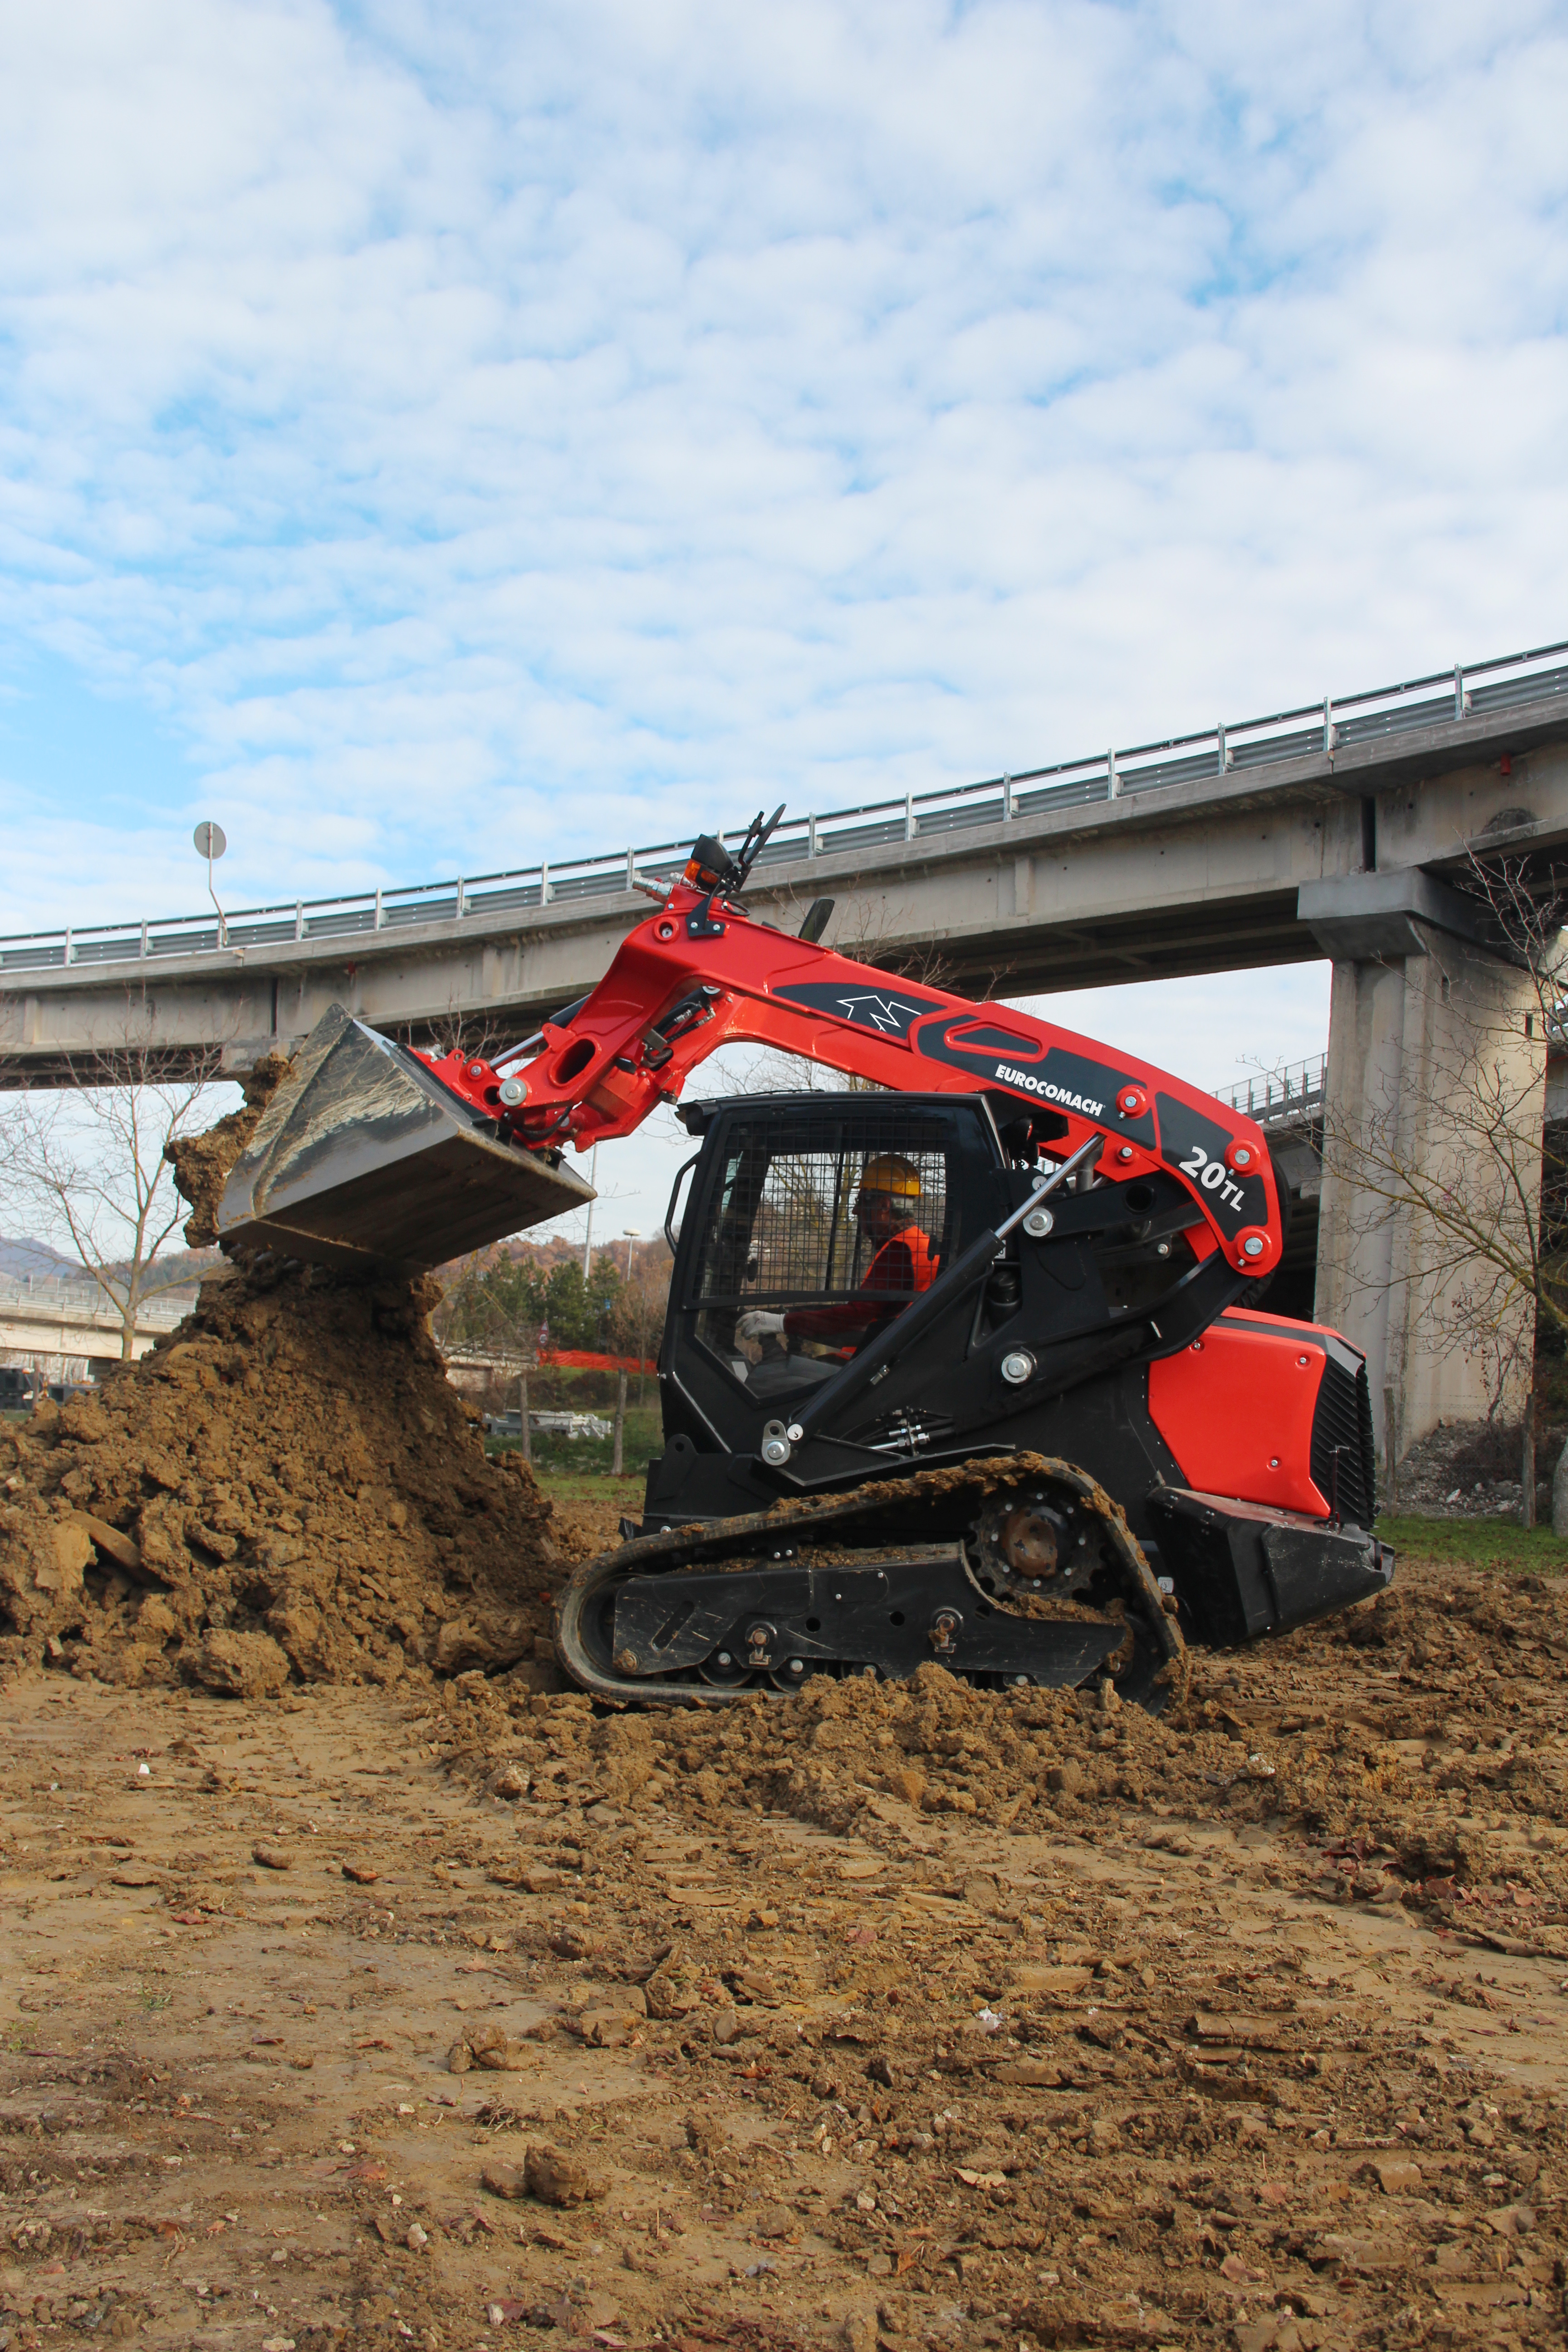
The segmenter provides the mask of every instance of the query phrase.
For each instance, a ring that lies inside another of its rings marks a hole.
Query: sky
[[[1541,0],[1322,0],[1310,11],[1198,0],[790,0],[751,12],[705,0],[84,0],[54,11],[0,0],[0,931],[182,912],[204,897],[190,828],[216,816],[230,841],[218,880],[231,906],[481,873],[741,824],[759,803],[822,808],[973,779],[1342,693],[1566,636],[1568,20]],[[1142,1011],[1202,1083],[1322,1044],[1327,976],[1309,966],[1250,984],[1183,983]],[[1102,992],[1085,1027],[1115,1037],[1121,992]]]

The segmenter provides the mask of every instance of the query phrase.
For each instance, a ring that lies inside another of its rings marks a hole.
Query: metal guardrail
[[[1244,1111],[1261,1127],[1309,1121],[1322,1114],[1326,1095],[1326,1056],[1321,1055],[1224,1090],[1215,1090],[1216,1097],[1236,1110]]]
[[[980,826],[1004,825],[1050,808],[1103,802],[1378,740],[1434,724],[1499,713],[1515,705],[1568,695],[1568,640],[1547,646],[1192,734],[1129,747],[961,786],[918,793],[783,822],[763,854],[762,866],[920,840]],[[625,893],[641,879],[666,883],[680,873],[690,844],[667,843],[595,857],[535,865],[510,872],[246,909],[221,919],[212,913],[0,936],[0,973],[247,950],[288,942],[356,936],[513,913]]]
[[[96,1282],[72,1283],[61,1279],[0,1276],[0,1312],[7,1307],[28,1307],[63,1323],[89,1321],[111,1328],[120,1328],[121,1313]],[[194,1291],[148,1298],[137,1307],[137,1328],[172,1328],[193,1309],[196,1295]]]

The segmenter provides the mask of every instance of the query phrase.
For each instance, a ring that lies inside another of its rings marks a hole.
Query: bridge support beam
[[[1545,1054],[1537,993],[1531,976],[1485,945],[1473,905],[1418,872],[1354,877],[1302,890],[1300,911],[1333,960],[1315,1313],[1367,1353],[1374,1423],[1386,1470],[1442,1423],[1521,1415],[1531,1379],[1534,1324],[1527,1302],[1479,1252],[1461,1226],[1519,1242],[1538,1211]]]

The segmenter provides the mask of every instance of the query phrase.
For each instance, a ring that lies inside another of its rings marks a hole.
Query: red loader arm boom
[[[982,1093],[994,1097],[1001,1121],[1031,1116],[1036,1143],[1050,1158],[1062,1160],[1094,1137],[1102,1139],[1101,1167],[1123,1179],[1162,1168],[1186,1185],[1205,1221],[1189,1234],[1200,1261],[1220,1252],[1237,1274],[1264,1276],[1279,1264],[1284,1238],[1273,1170],[1259,1129],[1214,1097],[1132,1056],[1006,1006],[979,1003],[853,961],[752,919],[732,896],[746,876],[719,843],[706,838],[656,912],[628,935],[599,985],[521,1047],[491,1063],[461,1055],[422,1056],[434,1075],[527,1150],[578,1149],[631,1134],[658,1104],[677,1101],[691,1072],[721,1046],[736,1041],[777,1048],[897,1091]]]

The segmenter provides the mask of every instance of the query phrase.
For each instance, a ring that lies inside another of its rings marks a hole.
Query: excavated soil
[[[65,1671],[16,1676],[7,1697],[13,1769],[0,1811],[0,2342],[26,2352],[78,2330],[204,2351],[314,2352],[360,2344],[455,2352],[826,2347],[855,2352],[1141,2345],[1266,2352],[1562,2343],[1568,2237],[1568,1936],[1563,1917],[1562,1589],[1415,1571],[1390,1601],[1245,1658],[1199,1657],[1189,1711],[1175,1724],[1047,1697],[976,1697],[930,1667],[902,1691],[833,1683],[718,1716],[626,1718],[493,1675],[223,1701],[200,1689],[113,1690]]]
[[[433,1281],[370,1283],[244,1253],[202,1288],[196,1309],[143,1360],[119,1372],[100,1396],[38,1410],[0,1436],[0,1666],[46,1661],[110,1685],[139,1686],[185,1680],[227,1695],[259,1696],[291,1682],[394,1682],[405,1675],[518,1664],[542,1643],[555,1551],[545,1529],[551,1510],[521,1461],[487,1462],[475,1415],[450,1386],[427,1319],[441,1293]],[[243,1080],[244,1108],[165,1151],[193,1213],[184,1231],[193,1248],[213,1244],[224,1183],[290,1065],[271,1055]],[[547,1664],[535,1672],[541,1685],[559,1679]]]
[[[531,1659],[549,1617],[541,1595],[555,1570],[547,1505],[521,1462],[487,1463],[475,1420],[451,1386],[426,1323],[434,1285],[350,1285],[315,1269],[274,1266],[208,1281],[195,1310],[163,1345],[107,1384],[100,1397],[40,1409],[0,1435],[0,1661],[54,1661],[112,1685],[186,1681],[251,1696],[295,1681],[374,1681]]]
[[[201,1134],[176,1139],[166,1146],[163,1155],[173,1168],[176,1188],[194,1212],[184,1229],[184,1238],[193,1249],[216,1246],[218,1243],[217,1215],[227,1177],[251,1139],[264,1109],[291,1069],[288,1056],[269,1053],[239,1079],[243,1098],[242,1108],[223,1118]]]

